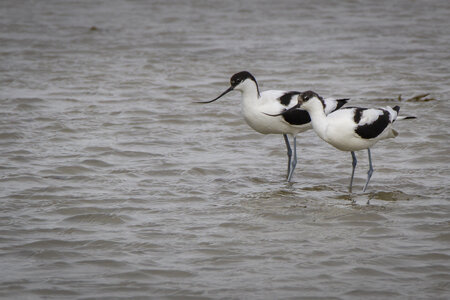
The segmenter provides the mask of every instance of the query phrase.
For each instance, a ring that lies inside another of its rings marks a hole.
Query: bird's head
[[[238,90],[242,92],[247,88],[251,88],[250,86],[254,84],[255,85],[259,95],[258,85],[257,84],[256,80],[252,74],[247,71],[241,71],[241,72],[234,74],[230,79],[230,87],[216,98],[212,100],[207,101],[197,102],[198,103],[210,103],[215,101],[222,97],[228,93],[234,90]]]

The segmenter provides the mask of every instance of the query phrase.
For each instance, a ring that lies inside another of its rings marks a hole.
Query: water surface
[[[447,1],[213,1],[129,1],[3,1],[0,5],[0,211],[0,297],[11,299],[111,299],[115,298],[200,299],[384,299],[449,299],[450,289],[449,154],[450,6]],[[368,166],[366,152],[359,152],[353,196],[347,194],[352,156],[330,147],[309,131],[298,137],[299,161],[292,185],[285,182],[287,159],[282,136],[258,134],[246,125],[240,113],[240,95],[236,92],[215,103],[201,106],[191,102],[212,99],[228,87],[230,75],[245,69],[255,74],[261,89],[313,90],[324,96],[351,97],[351,105],[375,106],[400,105],[402,114],[418,116],[416,120],[397,122],[398,138],[379,142],[372,150],[375,171],[366,194],[362,192]]]

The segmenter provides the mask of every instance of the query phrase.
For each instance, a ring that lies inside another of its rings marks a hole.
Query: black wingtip
[[[347,103],[350,99],[348,98],[345,98],[341,99],[337,99],[336,102],[337,100],[337,105],[336,109],[339,109]]]
[[[397,112],[398,115],[400,108],[399,106],[394,106],[393,109],[394,110]]]
[[[414,116],[409,116],[403,117],[402,115],[402,119],[404,120],[411,119],[416,119],[416,117]],[[396,114],[399,114],[400,107],[398,106],[394,106],[393,109],[394,110],[398,113]]]
[[[264,112],[262,113],[268,116],[275,117],[283,115],[287,110],[286,110],[282,112],[277,114],[269,114]]]

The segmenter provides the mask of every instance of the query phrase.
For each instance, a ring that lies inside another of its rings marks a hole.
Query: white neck
[[[309,114],[311,118],[311,122],[313,129],[319,137],[326,141],[327,139],[327,135],[326,133],[328,125],[328,121],[321,102],[317,100],[317,101],[312,100],[313,103],[308,103],[304,107],[300,107],[308,111]]]
[[[238,90],[242,92],[242,94],[244,102],[253,102],[258,100],[260,95],[258,89],[257,85],[253,80],[247,79],[236,87],[235,90]]]

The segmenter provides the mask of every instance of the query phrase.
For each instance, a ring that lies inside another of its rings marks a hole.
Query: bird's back
[[[335,111],[327,116],[329,126],[327,132],[329,138],[329,142],[339,149],[348,151],[353,150],[359,150],[368,148],[381,139],[395,137],[398,133],[390,127],[397,116],[397,112],[391,108],[371,108],[349,107]]]
[[[260,93],[260,98],[247,98],[243,94],[243,111],[244,117],[249,126],[260,133],[267,134],[296,134],[312,128],[309,124],[310,121],[308,113],[302,110],[301,111],[297,110],[287,115],[280,115],[275,117],[269,115],[277,115],[294,106],[298,103],[297,97],[301,92],[293,91],[269,90]]]

